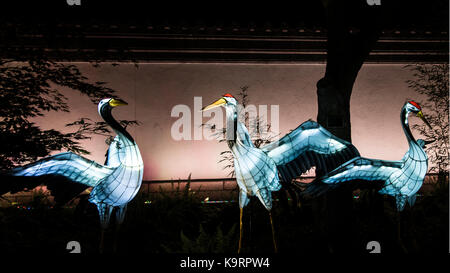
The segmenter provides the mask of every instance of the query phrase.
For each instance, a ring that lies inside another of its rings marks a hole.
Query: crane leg
[[[120,230],[121,224],[117,224],[115,230],[114,240],[113,245],[113,253],[117,253],[118,245],[118,238],[119,234],[118,236]]]
[[[121,226],[124,220],[127,207],[125,204],[124,206],[120,206],[116,208],[116,225],[114,241],[113,248],[113,252],[116,253],[117,253],[118,243],[118,239]]]
[[[397,237],[398,245],[399,243],[401,250],[402,248],[403,253],[407,253],[407,250],[403,243],[401,232],[401,215],[399,211],[397,211],[397,216],[396,214],[397,222]]]
[[[240,208],[240,234],[239,241],[238,254],[240,253],[242,244],[243,227],[242,219],[243,217],[243,208]]]
[[[104,239],[105,231],[108,227],[110,218],[113,208],[113,207],[103,203],[99,203],[98,202],[97,207],[99,213],[101,226],[101,234],[99,250],[100,253],[103,253],[104,247]]]
[[[105,229],[103,228],[101,228],[100,242],[99,247],[99,253],[102,254],[104,250],[104,239]]]
[[[277,246],[275,236],[275,232],[273,222],[272,215],[270,211],[269,212],[270,221],[272,230],[272,235],[274,247],[274,252],[277,253]]]

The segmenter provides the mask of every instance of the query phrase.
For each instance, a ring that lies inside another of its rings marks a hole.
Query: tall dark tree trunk
[[[381,32],[381,24],[380,20],[381,8],[377,6],[369,6],[365,0],[359,1],[342,1],[324,0],[323,3],[326,11],[328,23],[327,60],[325,76],[317,82],[318,109],[317,121],[336,136],[351,142],[350,101],[353,86],[360,68],[378,39]],[[323,219],[321,225],[329,243],[328,247],[331,252],[348,252],[352,250],[352,238],[355,233],[352,215],[352,189],[340,189],[326,194],[323,200],[317,200],[319,206],[326,206],[324,215],[320,215]],[[322,174],[321,170],[317,170],[318,176]]]

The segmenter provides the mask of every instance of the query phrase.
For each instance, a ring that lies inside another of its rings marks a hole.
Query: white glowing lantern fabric
[[[97,204],[100,203],[105,203],[112,206],[121,206],[126,204],[134,198],[141,185],[143,174],[143,165],[141,156],[137,145],[125,138],[116,137],[115,141],[110,145],[118,146],[118,148],[110,149],[108,155],[108,167],[113,166],[114,170],[110,175],[101,180],[91,192],[90,201]]]
[[[326,172],[330,171],[350,159],[359,156],[359,152],[352,144],[333,135],[328,131],[316,122],[308,120],[286,135],[278,141],[265,145],[262,149],[270,157],[274,160],[284,181],[290,181],[313,167],[317,167]]]
[[[237,120],[237,100],[227,93],[222,99],[226,102],[227,132],[235,130],[236,139],[227,141],[234,156],[235,175],[240,190],[239,201],[241,209],[249,203],[249,196],[257,196],[267,210],[271,210],[272,206],[271,192],[281,189],[280,180],[288,182],[315,166],[319,167],[325,170],[331,170],[348,160],[360,154],[352,144],[334,136],[316,122],[310,120],[305,122],[284,137],[277,141],[261,148],[254,147],[246,127]]]
[[[29,176],[58,175],[66,177],[72,181],[93,187],[97,185],[99,181],[111,174],[114,170],[105,166],[100,165],[95,162],[70,152],[62,153],[42,159],[38,161],[21,167],[15,168],[12,172],[14,176]]]
[[[360,157],[354,159],[344,164],[311,184],[307,191],[310,193],[327,190],[321,188],[321,182],[333,187],[335,187],[346,182],[358,180],[369,181],[380,181],[384,182],[383,188],[378,193],[394,196],[396,199],[397,210],[402,211],[407,200],[413,206],[416,194],[421,187],[428,168],[428,158],[423,148],[425,142],[421,140],[416,141],[412,135],[408,123],[408,113],[413,112],[419,113],[420,109],[417,104],[413,105],[408,101],[402,109],[401,116],[402,126],[408,141],[409,147],[402,160],[398,161],[390,161],[364,158]]]
[[[245,207],[248,203],[249,199],[248,196],[252,196],[256,195],[266,208],[270,210],[272,206],[271,192],[279,190],[281,187],[277,173],[275,162],[261,150],[255,147],[249,139],[248,131],[243,124],[238,123],[237,134],[237,141],[231,148],[234,158],[235,175],[240,190],[239,203],[241,208]]]
[[[16,168],[12,170],[11,174],[15,176],[27,176],[60,175],[71,180],[94,188],[90,195],[89,201],[97,205],[99,212],[102,225],[105,228],[109,223],[109,219],[113,208],[118,206],[117,219],[120,224],[123,220],[126,204],[132,200],[139,190],[142,182],[143,174],[143,161],[138,146],[128,133],[112,118],[110,101],[116,101],[118,100],[104,99],[99,104],[99,113],[117,134],[114,140],[110,145],[108,152],[108,156],[106,165],[101,165],[95,162],[69,152],[63,153],[48,157],[22,167]]]

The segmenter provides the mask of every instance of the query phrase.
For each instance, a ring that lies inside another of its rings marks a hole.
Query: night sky
[[[178,104],[188,105],[193,113],[194,96],[202,96],[204,106],[214,101],[227,91],[237,96],[242,86],[249,86],[248,92],[251,105],[280,105],[280,132],[282,136],[310,118],[316,121],[317,111],[316,82],[322,77],[325,69],[325,64],[203,64],[159,63],[141,64],[137,68],[132,64],[123,63],[118,66],[103,62],[99,68],[94,68],[90,63],[77,63],[77,65],[90,80],[108,82],[107,86],[117,90],[120,97],[127,101],[129,105],[115,109],[113,113],[117,119],[136,119],[142,123],[139,127],[128,129],[141,149],[145,165],[144,180],[173,179],[186,179],[191,172],[193,178],[219,178],[226,177],[229,171],[223,170],[224,164],[216,163],[220,158],[219,153],[228,149],[226,144],[213,140],[174,141],[171,136],[171,126],[178,118],[171,117],[171,108]],[[405,81],[412,78],[412,73],[401,64],[365,64],[360,71],[353,90],[351,106],[352,141],[364,157],[392,160],[400,160],[408,148],[399,120],[400,110],[407,98],[420,101],[420,96],[407,86]],[[89,102],[88,98],[58,86],[68,98],[71,109],[70,113],[51,113],[46,117],[36,120],[42,127],[66,130],[63,125],[80,117],[88,117],[98,121],[97,107]],[[107,147],[104,137],[96,136],[92,140],[83,142],[83,146],[92,152],[87,157],[100,163],[104,162]],[[416,117],[410,117],[411,124],[417,122]],[[418,132],[412,132],[419,138]]]

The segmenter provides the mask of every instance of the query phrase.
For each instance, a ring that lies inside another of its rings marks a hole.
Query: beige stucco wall
[[[90,80],[108,82],[108,86],[118,91],[120,96],[128,102],[129,106],[116,109],[113,114],[119,119],[138,119],[143,125],[129,130],[136,140],[141,150],[145,165],[144,179],[171,179],[186,178],[192,172],[192,178],[206,178],[225,177],[229,171],[222,171],[223,165],[217,164],[220,152],[227,149],[226,144],[213,141],[174,141],[169,133],[172,125],[177,118],[170,117],[172,107],[178,104],[185,104],[193,108],[193,96],[202,96],[204,104],[212,102],[225,92],[237,94],[241,86],[248,85],[251,104],[279,105],[280,131],[282,136],[309,118],[315,119],[317,112],[316,83],[324,73],[325,64],[145,64],[140,64],[137,70],[133,64],[122,64],[116,67],[104,62],[98,69],[87,63],[76,63]],[[401,159],[408,147],[400,126],[399,115],[401,107],[406,99],[419,99],[418,95],[407,87],[405,81],[413,75],[400,64],[368,64],[363,66],[355,84],[351,102],[352,128],[353,143],[365,157],[393,160]],[[63,90],[69,99],[72,112],[52,114],[37,121],[45,128],[62,128],[64,124],[82,116],[98,120],[96,105],[91,105],[87,98],[76,93]],[[92,153],[88,157],[103,164],[106,148],[103,137],[96,137],[83,143]]]

